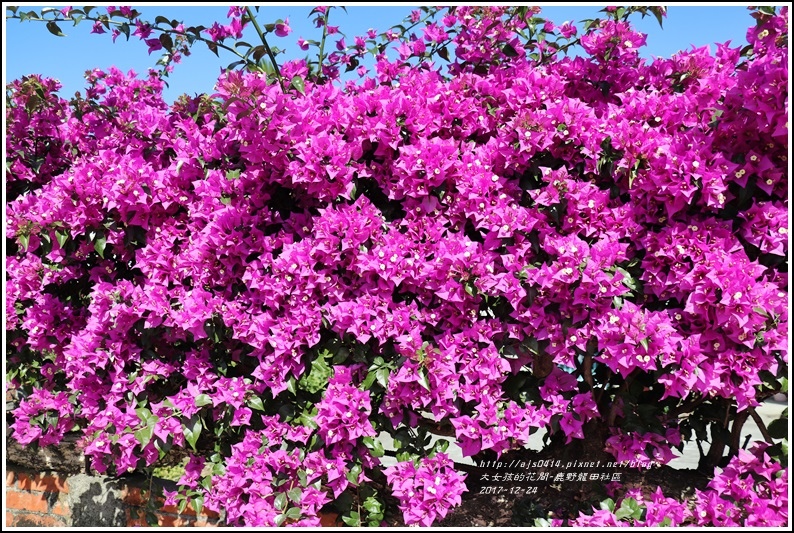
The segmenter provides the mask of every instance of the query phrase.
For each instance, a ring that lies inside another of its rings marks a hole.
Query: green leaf
[[[162,459],[169,452],[172,447],[171,439],[169,437],[168,441],[164,442],[159,438],[156,438],[154,441],[155,448],[156,448],[159,454],[159,458]]]
[[[302,514],[301,508],[297,507],[291,507],[286,511],[285,515],[287,519],[295,520],[299,520]]]
[[[614,514],[617,520],[622,520],[629,517],[633,515],[633,510],[629,509],[628,507],[622,506],[621,507],[621,508],[617,510]]]
[[[120,32],[124,34],[127,40],[129,40],[130,34],[130,27],[128,23],[124,22],[119,27]]]
[[[637,290],[637,284],[632,275],[623,268],[621,267],[616,267],[616,271],[620,272],[623,276],[622,283],[632,290]]]
[[[67,36],[61,30],[57,24],[53,21],[49,21],[46,25],[47,28],[52,34],[61,37]]]
[[[241,173],[241,169],[236,169],[234,170],[230,170],[226,172],[226,179],[229,180],[234,180],[238,179]]]
[[[363,503],[363,507],[371,514],[376,513],[380,513],[382,510],[382,505],[380,501],[373,497],[368,497]]]
[[[202,427],[201,420],[197,415],[194,415],[187,423],[183,428],[184,435],[186,440],[193,450],[196,451],[196,444],[200,435]]]
[[[610,511],[608,512],[613,512],[615,507],[615,502],[612,498],[607,498],[607,499],[601,502],[600,501],[600,506],[601,510]]]
[[[193,508],[196,514],[199,515],[203,509],[204,500],[204,496],[199,494],[193,498],[192,503]]]
[[[501,51],[508,57],[516,57],[519,55],[518,53],[513,46],[508,43],[507,43],[502,47]]]
[[[788,418],[781,417],[770,422],[767,428],[770,436],[774,439],[783,439],[788,437],[789,433]]]
[[[174,48],[174,44],[172,39],[170,35],[166,33],[162,33],[159,37],[159,40],[161,44],[166,50],[170,51]]]
[[[621,504],[620,509],[614,513],[617,519],[621,520],[625,518],[631,518],[638,521],[641,518],[643,509],[635,499],[631,498],[626,498]]]
[[[194,400],[196,408],[197,407],[201,407],[207,405],[209,405],[213,403],[211,398],[206,394],[199,394]]]
[[[152,438],[154,429],[154,425],[147,425],[134,432],[134,435],[136,439],[140,444],[142,448],[149,444]]]
[[[421,386],[427,390],[430,391],[430,386],[426,369],[422,368],[420,368],[418,373],[419,377],[418,381]]]
[[[106,244],[107,240],[105,236],[98,236],[94,243],[94,247],[96,251],[100,256],[100,257],[104,259],[104,252],[106,248]]]
[[[287,382],[287,390],[294,395],[298,394],[297,393],[297,385],[298,383],[294,376],[290,375]]]
[[[152,417],[152,413],[149,409],[144,407],[140,407],[135,410],[138,417],[142,422],[146,422],[147,421]]]
[[[652,7],[652,12],[660,26],[661,29],[663,29],[663,18],[662,13],[657,9],[653,9]]]
[[[302,376],[298,384],[299,388],[313,394],[325,389],[331,376],[333,375],[333,371],[322,355],[314,360],[311,365],[311,369],[309,373]]]
[[[286,508],[287,502],[287,494],[282,492],[276,495],[274,502],[274,506],[277,511],[282,511]]]
[[[360,527],[361,523],[360,516],[358,512],[351,512],[349,516],[343,516],[342,521],[349,526],[354,527]]]
[[[753,307],[753,311],[765,317],[767,317],[769,316],[765,309],[764,309],[760,307]]]
[[[287,496],[291,502],[299,503],[301,499],[303,491],[298,487],[294,487],[296,488],[291,489],[287,492]]]
[[[65,231],[57,230],[55,232],[56,239],[59,244],[60,248],[63,248],[65,244],[69,237],[69,233]]]
[[[649,337],[645,337],[639,340],[640,344],[642,345],[646,352],[648,351],[649,341]]]
[[[390,371],[389,367],[380,367],[376,372],[376,378],[378,382],[382,387],[387,388]]]
[[[376,373],[373,371],[369,371],[367,375],[361,385],[362,389],[369,390],[374,383],[376,378]]]
[[[435,453],[445,453],[447,450],[449,446],[450,442],[448,440],[442,439],[438,439],[434,445],[434,449]]]
[[[266,54],[266,48],[262,45],[258,45],[258,46],[251,48],[245,55],[252,54],[253,61],[258,63]]]
[[[18,235],[19,241],[20,243],[24,250],[25,251],[29,250],[28,249],[29,241],[29,236],[28,234]]]
[[[372,437],[365,437],[363,440],[364,445],[370,450],[371,454],[375,457],[382,457],[385,453],[383,445],[380,441]]]
[[[294,88],[303,95],[305,95],[305,86],[303,78],[298,75],[294,75],[290,82],[290,86]]]
[[[261,398],[257,396],[253,396],[247,400],[247,404],[250,408],[261,411],[266,411]]]
[[[356,485],[358,484],[358,480],[360,475],[362,471],[362,467],[359,465],[354,465],[347,473],[346,477],[351,484]]]

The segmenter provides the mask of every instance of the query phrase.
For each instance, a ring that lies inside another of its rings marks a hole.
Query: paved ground
[[[787,399],[779,395],[778,399],[771,399],[755,409],[766,425],[779,417],[787,405]],[[668,464],[672,467],[679,469],[696,469],[699,458],[698,448],[694,442],[685,443],[683,454]],[[749,419],[743,427],[741,443],[749,434],[751,443],[757,440],[763,440],[762,434],[753,420]],[[451,442],[447,452],[455,462],[473,465],[473,461],[469,458],[462,455],[459,447]],[[539,451],[542,447],[542,433],[536,433],[530,440],[529,447]],[[382,433],[381,438],[386,450],[394,450],[394,444],[388,434]],[[382,461],[385,466],[393,464],[397,461],[391,457],[383,457]],[[678,454],[677,450],[673,450],[674,454]]]
[[[767,427],[771,421],[779,418],[781,414],[787,405],[787,401],[769,400],[755,409]],[[680,469],[690,469],[697,468],[697,464],[699,459],[699,453],[696,444],[691,442],[685,445],[683,455],[669,463],[670,466]],[[751,443],[757,440],[763,441],[763,437],[757,425],[752,419],[748,419],[742,429],[742,436],[741,441],[742,445],[749,434]]]

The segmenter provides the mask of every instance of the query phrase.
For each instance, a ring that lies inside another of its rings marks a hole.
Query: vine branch
[[[765,442],[773,445],[773,440],[766,427],[760,415],[756,412],[755,408],[749,408],[749,413],[755,422],[764,438]]]
[[[253,13],[250,7],[246,6],[246,12],[262,42],[269,57],[272,63],[277,79],[282,90],[282,92],[286,92],[285,88],[278,64],[272,51],[267,41],[266,36]]]

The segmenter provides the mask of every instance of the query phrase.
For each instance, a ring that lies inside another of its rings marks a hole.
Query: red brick
[[[17,514],[13,525],[16,527],[65,527],[66,525],[65,521],[55,517],[43,515],[39,515],[27,513]]]
[[[196,516],[196,512],[190,502],[185,506],[185,510],[180,513],[179,511],[179,507],[175,505],[163,505],[165,502],[165,498],[158,496],[157,501],[160,505],[160,511],[164,513],[169,513],[184,516]],[[213,519],[220,518],[219,514],[204,507],[199,514],[203,517]]]
[[[219,521],[217,520],[213,520],[209,521],[202,519],[198,519],[193,525],[196,527],[219,527]]]
[[[51,513],[57,515],[66,517],[70,516],[70,510],[68,505],[63,502],[58,501],[54,504],[51,510]]]
[[[159,511],[167,513],[175,514],[179,514],[178,507],[174,505],[162,505],[162,499],[160,499],[160,506]],[[184,510],[187,512],[187,508]]]
[[[127,527],[149,527],[143,512],[136,509],[130,509],[126,509]]]
[[[145,497],[142,491],[139,487],[133,487],[127,486],[121,492],[123,501],[130,505],[137,506],[141,506],[145,504],[148,500],[148,496]]]
[[[322,527],[336,527],[340,525],[338,518],[338,514],[334,513],[320,513],[320,522]]]
[[[167,514],[162,514],[158,513],[158,525],[164,527],[178,527],[186,525],[187,523],[186,519],[180,517],[175,515]]]
[[[60,476],[44,475],[33,475],[22,473],[17,474],[17,487],[30,491],[39,492],[54,492],[69,493],[68,484],[65,478]]]
[[[145,527],[143,528],[149,527],[145,519],[139,518],[129,518],[127,521],[127,527]]]
[[[6,512],[5,515],[5,526],[10,528],[13,524],[14,520],[14,516],[11,512]]]
[[[43,494],[35,494],[17,491],[7,491],[6,496],[6,504],[9,509],[15,509],[27,511],[44,513],[48,512],[48,504]]]
[[[8,471],[6,474],[6,487],[13,487],[15,479],[15,476],[14,472]]]
[[[159,510],[164,513],[170,513],[182,516],[193,517],[197,516],[196,515],[195,511],[190,501],[182,512],[180,513],[177,506],[171,505],[164,505],[165,498],[158,496],[157,500],[160,505]],[[205,507],[201,510],[200,516],[206,519],[217,519],[221,517],[217,512],[210,510]]]
[[[209,509],[205,508],[201,511],[200,515],[207,518],[212,519],[219,519],[220,517],[219,513],[216,512]]]
[[[161,497],[158,497],[157,500],[159,504],[159,511],[165,513],[170,513],[176,515],[195,517],[196,513],[189,501],[185,509],[180,513],[177,506],[173,505],[164,505],[165,498]]]

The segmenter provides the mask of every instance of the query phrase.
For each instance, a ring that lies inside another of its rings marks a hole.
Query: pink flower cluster
[[[331,499],[325,489],[318,488],[320,480],[338,496],[347,486],[345,462],[341,456],[330,459],[322,451],[306,452],[294,444],[307,442],[308,432],[292,428],[274,418],[262,418],[267,428],[260,431],[247,430],[242,440],[232,446],[232,452],[225,462],[223,474],[213,476],[211,488],[207,492],[205,504],[209,509],[217,511],[225,510],[227,525],[256,525],[273,527],[285,522],[277,517],[286,514],[287,506],[296,507],[299,511],[289,523],[296,526],[319,526],[319,509]],[[289,497],[288,492],[297,488],[301,497]]]
[[[66,391],[54,393],[45,389],[38,389],[28,396],[19,408],[14,411],[15,421],[9,427],[14,433],[16,440],[21,444],[29,444],[34,442],[42,446],[59,443],[67,432],[74,426],[74,406],[69,402]]]
[[[465,476],[455,471],[453,463],[446,454],[439,453],[432,457],[421,459],[418,465],[410,461],[401,462],[383,470],[395,495],[399,500],[406,524],[429,527],[437,520],[445,517],[449,509],[460,504],[462,493],[466,491]]]
[[[750,450],[740,450],[724,469],[715,475],[704,491],[696,490],[693,499],[683,501],[665,496],[660,488],[649,494],[644,494],[640,488],[627,489],[613,505],[613,509],[603,507],[590,514],[581,513],[576,519],[567,522],[557,519],[551,521],[554,526],[599,527],[610,526],[663,527],[688,526],[707,527],[785,527],[788,523],[788,469],[770,458],[765,452],[767,445],[760,442]]]
[[[322,401],[317,404],[317,414],[314,419],[318,426],[318,433],[328,445],[340,444],[353,445],[362,437],[373,437],[377,435],[370,422],[369,418],[371,414],[370,395],[365,391],[351,384],[353,380],[351,368],[347,367],[337,367],[335,374],[330,381]]]
[[[706,526],[734,527],[738,526],[759,527],[785,527],[788,523],[788,470],[778,462],[771,460],[765,451],[766,445],[760,443],[750,451],[740,450],[724,469],[711,480],[706,491],[697,491],[696,502],[693,512],[697,525]]]

